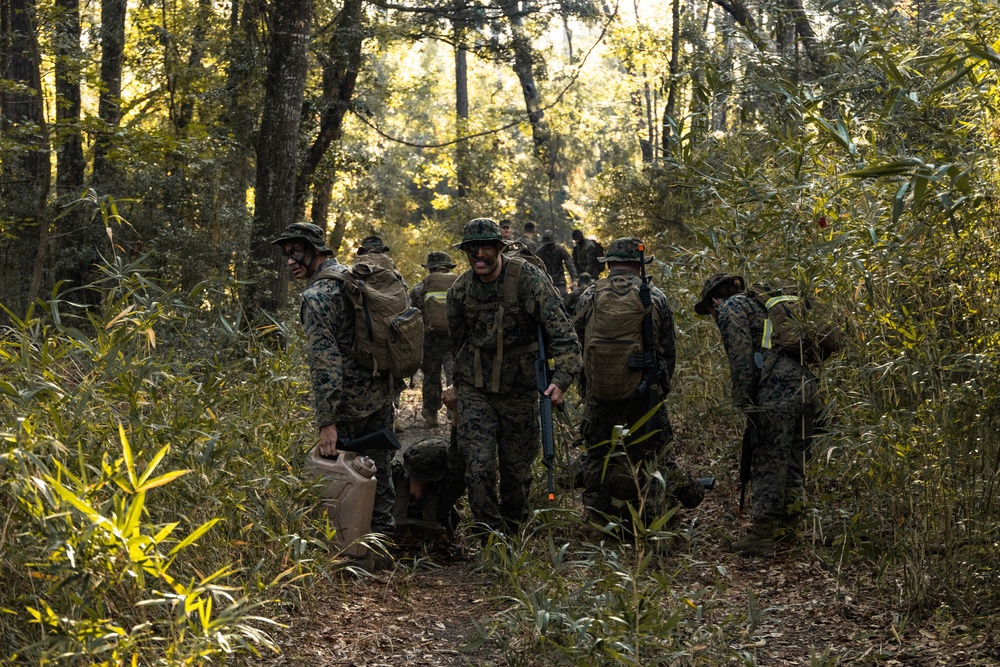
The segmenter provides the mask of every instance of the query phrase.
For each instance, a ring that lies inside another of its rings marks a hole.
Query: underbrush
[[[15,665],[141,664],[177,665],[201,664],[215,656],[274,649],[268,630],[279,605],[296,604],[303,584],[337,560],[327,547],[332,530],[308,516],[313,499],[295,464],[307,445],[307,388],[296,381],[296,361],[243,324],[231,285],[202,285],[187,295],[162,289],[141,267],[114,260],[97,286],[101,305],[87,309],[73,305],[71,292],[37,302],[23,319],[13,317],[0,342],[0,411],[4,425],[0,455],[0,501],[8,512],[0,527],[0,663]]]

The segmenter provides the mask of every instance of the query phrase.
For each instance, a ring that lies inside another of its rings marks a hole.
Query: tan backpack
[[[438,333],[448,333],[448,326],[446,300],[447,292],[458,276],[452,272],[430,272],[424,281],[423,300],[424,321],[427,331]]]
[[[358,363],[378,373],[387,370],[394,376],[401,379],[412,376],[421,367],[424,335],[424,325],[419,309],[410,306],[404,280],[387,256],[374,254],[362,255],[352,267],[337,266],[325,269],[311,277],[309,286],[321,279],[333,279],[342,283],[349,302],[354,306],[355,322],[355,343],[353,349],[347,351]]]
[[[626,276],[611,276],[597,281],[594,286],[595,294],[587,307],[577,315],[578,319],[588,312],[590,316],[585,326],[583,362],[588,392],[597,399],[608,400],[618,400],[634,397],[642,381],[642,324],[645,310],[640,299],[638,286]]]
[[[751,285],[746,292],[767,311],[761,343],[761,349],[779,349],[804,364],[819,363],[839,351],[842,345],[841,334],[828,308],[802,295],[793,287],[776,288],[766,285]]]

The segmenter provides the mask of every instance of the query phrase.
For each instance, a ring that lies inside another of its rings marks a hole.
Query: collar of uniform
[[[616,268],[609,271],[609,277],[615,276],[638,277],[634,271],[624,268]]]

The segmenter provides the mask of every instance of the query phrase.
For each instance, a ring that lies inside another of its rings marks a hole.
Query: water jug
[[[319,509],[327,512],[332,525],[337,528],[335,539],[337,547],[346,555],[361,557],[368,555],[368,548],[354,541],[370,532],[377,482],[375,478],[376,466],[371,459],[353,452],[339,452],[335,458],[322,457],[315,448],[310,453],[304,467],[305,476],[320,481],[320,494],[322,498]]]

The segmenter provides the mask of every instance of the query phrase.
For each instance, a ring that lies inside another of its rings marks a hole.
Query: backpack
[[[424,281],[423,298],[423,312],[426,331],[448,333],[448,326],[446,300],[447,291],[457,278],[457,274],[450,272],[430,272]]]
[[[361,365],[376,372],[388,370],[394,377],[402,379],[412,376],[421,367],[424,335],[424,325],[420,311],[409,304],[405,283],[389,257],[379,254],[362,255],[351,267],[338,266],[327,268],[315,274],[309,281],[309,286],[321,279],[333,279],[342,283],[348,302],[354,307],[355,321],[355,344],[347,353]]]
[[[627,276],[613,276],[598,280],[594,285],[595,295],[585,310],[577,314],[577,318],[590,314],[585,327],[583,346],[583,364],[588,390],[595,398],[605,400],[622,400],[635,395],[642,381],[643,368],[640,364],[630,363],[630,359],[641,358],[643,353],[642,334],[642,324],[645,312],[637,286]]]
[[[842,349],[841,334],[828,308],[800,294],[796,288],[776,288],[766,285],[751,285],[746,293],[767,312],[761,344],[762,349],[778,349],[805,364],[820,363]]]
[[[549,276],[548,270],[543,260],[527,245],[520,241],[515,241],[507,245],[503,250],[503,254],[505,258],[520,258],[540,269],[545,276]]]

